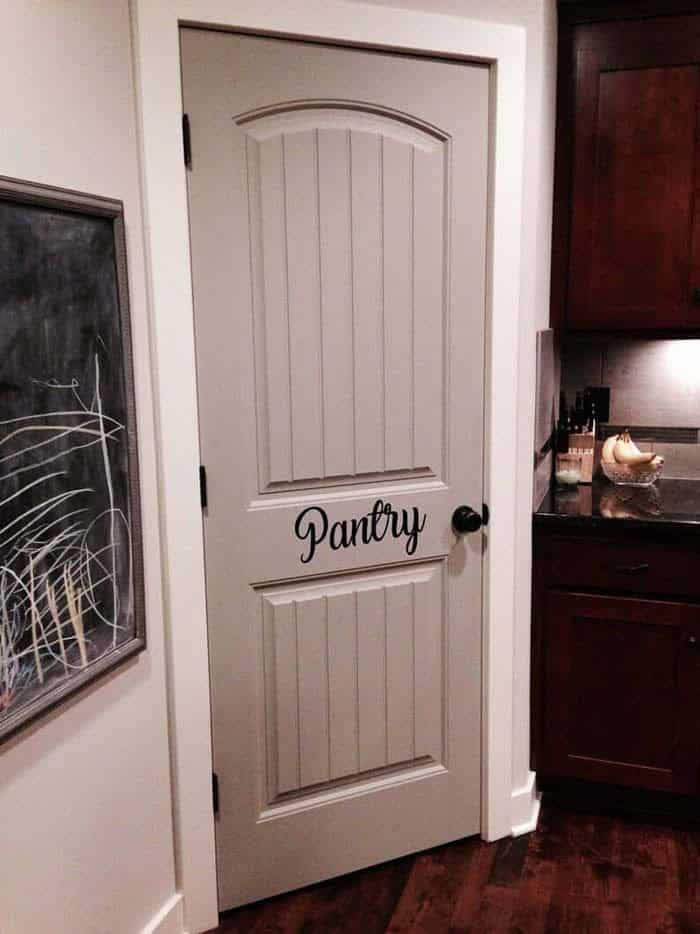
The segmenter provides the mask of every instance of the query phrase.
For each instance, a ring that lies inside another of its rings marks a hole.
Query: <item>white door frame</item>
[[[190,24],[428,54],[491,64],[493,125],[490,190],[486,398],[485,498],[491,511],[484,575],[483,702],[483,780],[482,835],[489,841],[511,834],[513,650],[514,634],[518,344],[524,101],[526,40],[521,27],[338,0],[308,0],[293,4],[282,0],[131,0],[141,125],[142,163],[157,413],[164,586],[169,652],[169,675],[175,842],[179,888],[185,899],[186,931],[199,932],[217,924],[216,872],[211,797],[211,745],[203,539],[198,484],[199,446],[186,178],[182,155],[179,25]]]

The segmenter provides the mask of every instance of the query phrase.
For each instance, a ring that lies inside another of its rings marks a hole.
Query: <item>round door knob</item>
[[[697,650],[699,646],[698,639],[695,635],[690,635],[687,639],[687,644],[690,649]]]
[[[462,505],[456,508],[452,517],[452,527],[456,534],[461,535],[479,530],[483,523],[481,515],[469,506]]]

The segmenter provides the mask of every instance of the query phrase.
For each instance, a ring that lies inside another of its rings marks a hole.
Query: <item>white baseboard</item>
[[[141,934],[186,934],[184,924],[184,900],[181,893],[174,893],[161,908],[146,926],[142,930]]]
[[[526,785],[512,793],[511,815],[512,831],[513,836],[519,836],[536,830],[540,811],[540,796],[536,788],[536,776],[534,772],[530,772]]]

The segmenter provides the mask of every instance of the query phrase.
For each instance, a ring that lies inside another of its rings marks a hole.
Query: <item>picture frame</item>
[[[145,648],[146,634],[137,434],[124,212],[122,201],[0,176],[0,743]]]

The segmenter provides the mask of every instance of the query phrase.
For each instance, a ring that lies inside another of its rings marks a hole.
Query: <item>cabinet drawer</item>
[[[553,539],[550,543],[551,551],[546,583],[552,587],[638,594],[649,594],[691,597],[700,597],[700,555],[687,548],[644,543],[591,541],[572,539]]]

